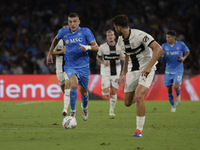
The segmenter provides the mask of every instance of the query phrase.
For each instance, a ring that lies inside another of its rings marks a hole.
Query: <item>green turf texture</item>
[[[136,125],[136,106],[126,107],[122,101],[118,101],[115,110],[116,115],[115,119],[110,119],[108,114],[109,106],[109,101],[89,101],[89,116],[88,121],[83,121],[81,114],[81,102],[77,101],[77,114],[76,116],[78,124],[75,129],[64,129],[62,126],[62,121],[63,117],[61,113],[63,106],[63,101],[36,101],[32,102],[24,101],[9,102],[1,101],[0,104],[0,149],[3,150],[78,150],[200,150],[200,101],[195,102],[187,101],[183,101],[180,106],[177,107],[177,112],[173,113],[170,112],[171,107],[168,101],[145,101],[146,107],[146,120],[143,132],[144,136],[140,138],[132,137],[135,131]]]

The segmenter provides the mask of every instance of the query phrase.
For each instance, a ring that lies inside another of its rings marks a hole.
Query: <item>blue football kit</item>
[[[89,77],[90,72],[89,61],[90,57],[89,59],[88,51],[84,51],[78,48],[82,47],[80,45],[80,44],[85,45],[87,45],[93,41],[96,41],[94,36],[92,32],[87,28],[81,28],[80,26],[76,32],[72,32],[69,28],[62,28],[58,31],[57,38],[58,39],[63,39],[65,42],[66,50],[64,58],[65,62],[65,64],[64,69],[69,79],[72,75],[76,75],[78,79],[79,83],[83,88],[88,89]],[[78,89],[70,89],[70,100],[71,110],[75,111],[76,110],[77,90]],[[87,92],[87,94],[85,97],[81,95],[82,103],[83,108],[87,108],[89,96]]]
[[[180,85],[182,81],[183,71],[184,71],[183,62],[181,61],[179,61],[179,57],[183,57],[183,53],[185,53],[189,50],[188,48],[183,42],[179,41],[175,41],[175,43],[173,46],[168,43],[166,43],[162,44],[162,47],[165,52],[163,56],[162,62],[164,61],[166,64],[164,82],[165,86],[169,86],[173,85],[174,82],[178,83]],[[167,93],[169,101],[172,107],[171,110],[171,112],[175,112],[176,110],[176,108],[174,102],[174,98],[173,93],[169,93],[169,90],[168,93]],[[181,88],[180,87],[177,89],[175,89],[176,95],[176,104],[179,105],[180,103],[180,92]]]
[[[57,36],[58,39],[62,39],[65,41],[66,49],[64,60],[65,60],[65,64],[64,69],[68,76],[69,79],[72,75],[76,74],[79,80],[79,85],[80,85],[86,89],[87,89],[89,80],[90,69],[89,66],[89,59],[88,51],[85,52],[80,49],[79,50],[80,46],[79,44],[86,45],[89,43],[93,42],[91,41],[96,41],[92,32],[87,28],[81,28],[80,26],[76,32],[73,32],[69,29],[71,28],[61,28],[58,33]]]
[[[185,42],[178,41],[175,41],[175,43],[172,47],[169,43],[166,43],[162,44],[162,48],[165,52],[163,56],[163,60],[166,64],[165,73],[164,82],[165,86],[173,85],[174,82],[181,84],[184,69],[183,64],[183,62],[178,60],[180,55],[182,58],[183,54],[184,53],[185,53],[189,50],[187,46],[183,43]]]

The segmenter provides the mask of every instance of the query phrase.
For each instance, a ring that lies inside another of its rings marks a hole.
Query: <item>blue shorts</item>
[[[180,85],[182,81],[183,72],[178,72],[173,74],[167,73],[165,73],[164,80],[164,85],[167,86],[173,85],[174,82],[178,83]]]
[[[71,76],[75,74],[77,76],[79,85],[86,89],[88,89],[89,80],[90,70],[89,66],[85,67],[84,67],[80,69],[70,68],[66,68],[68,69],[64,68],[64,69],[69,79],[70,79]]]

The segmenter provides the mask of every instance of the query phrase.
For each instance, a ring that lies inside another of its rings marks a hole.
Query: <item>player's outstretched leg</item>
[[[77,89],[70,89],[70,98],[71,112],[71,116],[75,117],[76,111],[76,104],[77,98],[78,92],[77,94]]]

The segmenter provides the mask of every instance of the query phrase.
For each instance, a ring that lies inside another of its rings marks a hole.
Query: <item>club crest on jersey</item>
[[[67,43],[65,44],[69,44],[69,40],[64,41]]]
[[[150,37],[146,36],[142,39],[143,41],[144,42],[146,43],[149,39],[149,38]]]
[[[132,47],[134,47],[134,43],[131,43]]]
[[[78,36],[81,36],[83,34],[80,32],[79,31]]]

